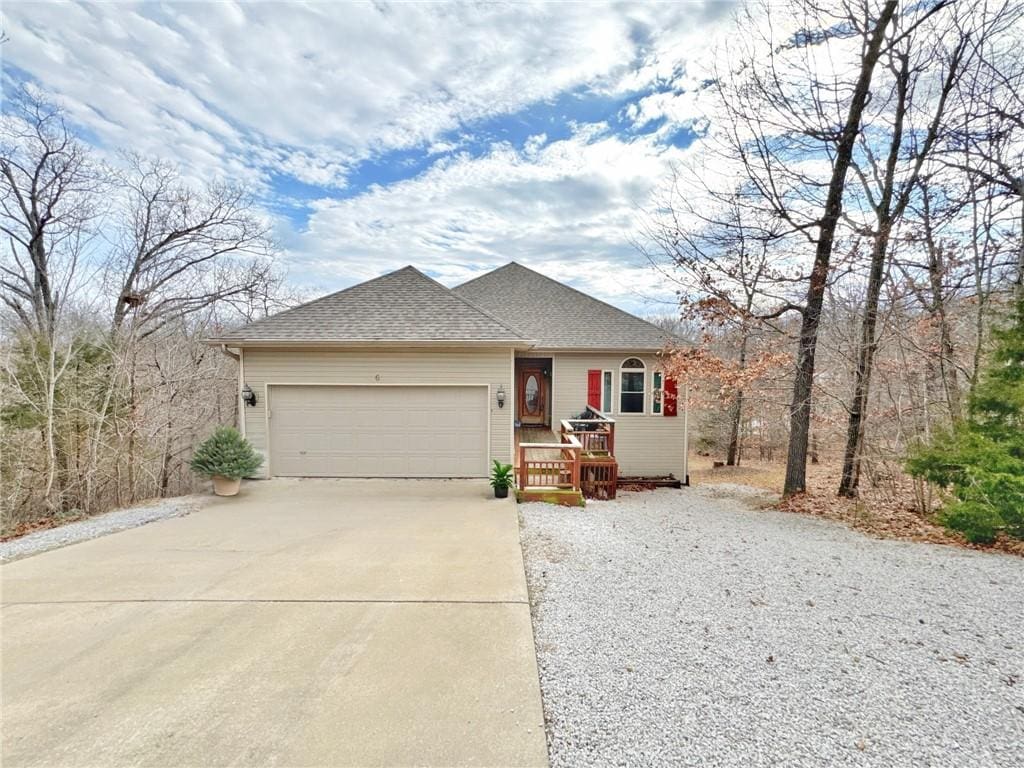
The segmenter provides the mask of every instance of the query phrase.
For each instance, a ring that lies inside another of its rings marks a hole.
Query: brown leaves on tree
[[[688,386],[690,391],[691,405],[703,406],[718,405],[727,402],[738,392],[755,390],[759,384],[782,375],[793,366],[791,353],[772,350],[766,346],[747,353],[745,360],[728,358],[711,348],[715,341],[709,336],[705,336],[698,345],[690,347],[677,347],[665,351],[662,356],[662,363],[666,376]]]

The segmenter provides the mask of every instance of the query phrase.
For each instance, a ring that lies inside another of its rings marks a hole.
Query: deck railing
[[[614,456],[615,446],[615,420],[595,408],[588,406],[581,418],[568,420],[562,423],[562,431],[563,439],[569,435],[575,436],[581,443],[580,477],[581,491],[584,497],[594,499],[614,499],[616,495],[617,479],[617,462]]]
[[[585,498],[596,499],[612,499],[616,498],[618,476],[618,465],[614,457],[606,456],[591,456],[580,459],[580,476],[581,492]]]
[[[561,443],[519,443],[518,481],[520,490],[531,488],[551,488],[580,490],[580,454],[583,444],[572,434],[566,435],[563,430]],[[544,455],[536,455],[542,450]]]
[[[615,421],[596,409],[588,407],[583,418],[560,421],[560,443],[519,443],[517,486],[520,490],[549,488],[582,491],[586,496],[600,498],[614,498],[616,467],[614,457]]]
[[[600,411],[588,405],[584,413],[586,417],[561,421],[563,441],[567,434],[574,435],[580,441],[583,453],[614,456],[615,432],[615,421]]]

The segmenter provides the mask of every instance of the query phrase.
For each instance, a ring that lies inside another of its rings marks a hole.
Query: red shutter
[[[663,415],[667,417],[673,417],[677,416],[678,405],[677,398],[677,385],[674,379],[667,378],[664,380],[663,407]]]
[[[588,373],[587,401],[588,405],[598,410],[601,410],[601,387],[602,371],[597,369],[590,369]]]

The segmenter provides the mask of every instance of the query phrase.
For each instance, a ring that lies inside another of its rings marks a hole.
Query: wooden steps
[[[541,502],[576,507],[585,507],[585,502],[582,492],[579,490],[568,488],[534,487],[529,487],[516,490],[516,498],[518,502]]]

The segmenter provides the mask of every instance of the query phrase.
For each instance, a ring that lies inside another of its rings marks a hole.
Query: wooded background
[[[907,451],[961,420],[985,362],[990,328],[1004,322],[1015,296],[1024,298],[1024,39],[1020,4],[848,2],[822,4],[800,0],[789,4],[747,5],[703,92],[709,134],[689,163],[679,167],[650,216],[640,247],[678,288],[685,323],[701,343],[674,355],[673,365],[705,407],[696,446],[731,465],[746,460],[785,460],[785,494],[807,491],[807,461],[836,465],[835,493],[855,498],[863,487],[888,489],[895,498],[912,490],[921,512],[933,508],[933,490],[903,474]],[[778,32],[771,19],[795,19],[797,34]]]
[[[991,328],[1002,323],[1014,296],[1024,297],[1024,10],[1019,2],[991,3],[791,0],[761,4],[742,6],[728,41],[715,51],[714,74],[697,88],[701,138],[664,186],[635,240],[678,295],[682,311],[668,319],[698,341],[668,358],[675,376],[686,380],[701,411],[695,447],[731,465],[756,460],[784,462],[786,495],[807,491],[808,461],[836,467],[835,493],[855,498],[866,486],[902,499],[910,492],[922,514],[934,506],[934,490],[902,472],[907,451],[960,420],[986,360]],[[217,424],[233,424],[239,403],[235,364],[201,338],[295,302],[276,267],[270,228],[247,190],[226,182],[196,183],[163,159],[125,155],[107,163],[75,138],[58,107],[37,91],[26,90],[5,98],[0,153],[2,345],[0,491],[5,533],[195,488],[187,460],[198,439]]]
[[[128,155],[106,164],[73,136],[60,109],[39,92],[25,90],[6,99],[2,127],[0,228],[6,237],[0,269],[3,334],[0,392],[0,497],[5,535],[30,525],[86,515],[154,497],[187,493],[197,486],[187,462],[198,440],[218,424],[233,424],[238,406],[237,364],[201,341],[223,326],[239,323],[279,308],[290,299],[274,266],[275,245],[247,190],[227,183],[191,184],[167,161]]]

